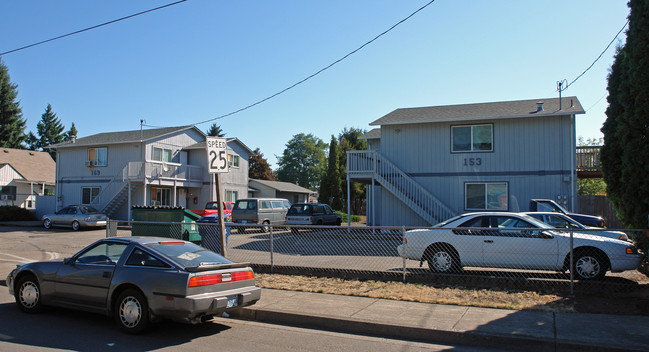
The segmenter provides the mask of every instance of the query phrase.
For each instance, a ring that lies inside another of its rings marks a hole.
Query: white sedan
[[[436,225],[432,228],[407,231],[402,245],[397,248],[399,255],[408,259],[428,262],[429,268],[435,272],[449,272],[459,270],[462,266],[535,270],[548,270],[562,272],[570,268],[570,233],[560,231],[525,214],[500,212],[484,213],[471,213],[458,216]],[[626,241],[573,231],[573,270],[578,279],[601,279],[607,271],[618,272],[635,269],[640,265],[642,256],[634,245]]]

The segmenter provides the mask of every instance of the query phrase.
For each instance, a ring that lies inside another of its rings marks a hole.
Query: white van
[[[247,198],[237,200],[232,211],[232,222],[238,224],[253,224],[276,225],[284,225],[285,217],[291,204],[287,199],[277,198]],[[269,228],[266,226],[262,228],[266,232]]]

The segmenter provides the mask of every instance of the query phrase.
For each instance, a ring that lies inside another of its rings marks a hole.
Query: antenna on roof
[[[562,108],[562,104],[561,95],[562,91],[566,90],[568,87],[568,83],[566,79],[564,79],[560,81],[557,81],[557,90],[559,93],[559,110],[563,109]]]
[[[141,126],[140,131],[140,138],[143,139],[143,127],[146,122],[144,119],[141,119],[140,122]]]

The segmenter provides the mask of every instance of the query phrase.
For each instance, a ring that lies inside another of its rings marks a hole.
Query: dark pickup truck
[[[561,213],[586,226],[605,228],[606,224],[605,219],[599,216],[571,213],[569,212],[554,201],[549,199],[531,199],[530,202],[530,212],[554,212]]]

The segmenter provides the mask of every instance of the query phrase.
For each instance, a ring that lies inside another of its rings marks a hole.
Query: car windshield
[[[554,227],[530,216],[529,215],[521,214],[520,215],[520,216],[530,223],[536,227],[548,229],[554,229]]]
[[[147,246],[163,254],[177,263],[186,268],[189,267],[197,267],[204,263],[215,264],[231,264],[233,262],[216,253],[194,244],[190,243],[169,241],[169,242],[148,243]]]
[[[287,215],[311,215],[312,211],[312,206],[308,204],[293,204],[289,210],[288,211]]]
[[[82,213],[86,214],[91,213],[89,214],[97,213],[101,213],[96,209],[92,207],[88,206],[86,207],[82,207],[81,209]]]
[[[463,217],[465,216],[463,215],[460,215],[453,217],[437,224],[432,227],[438,228],[436,227],[442,227],[454,221]]]

